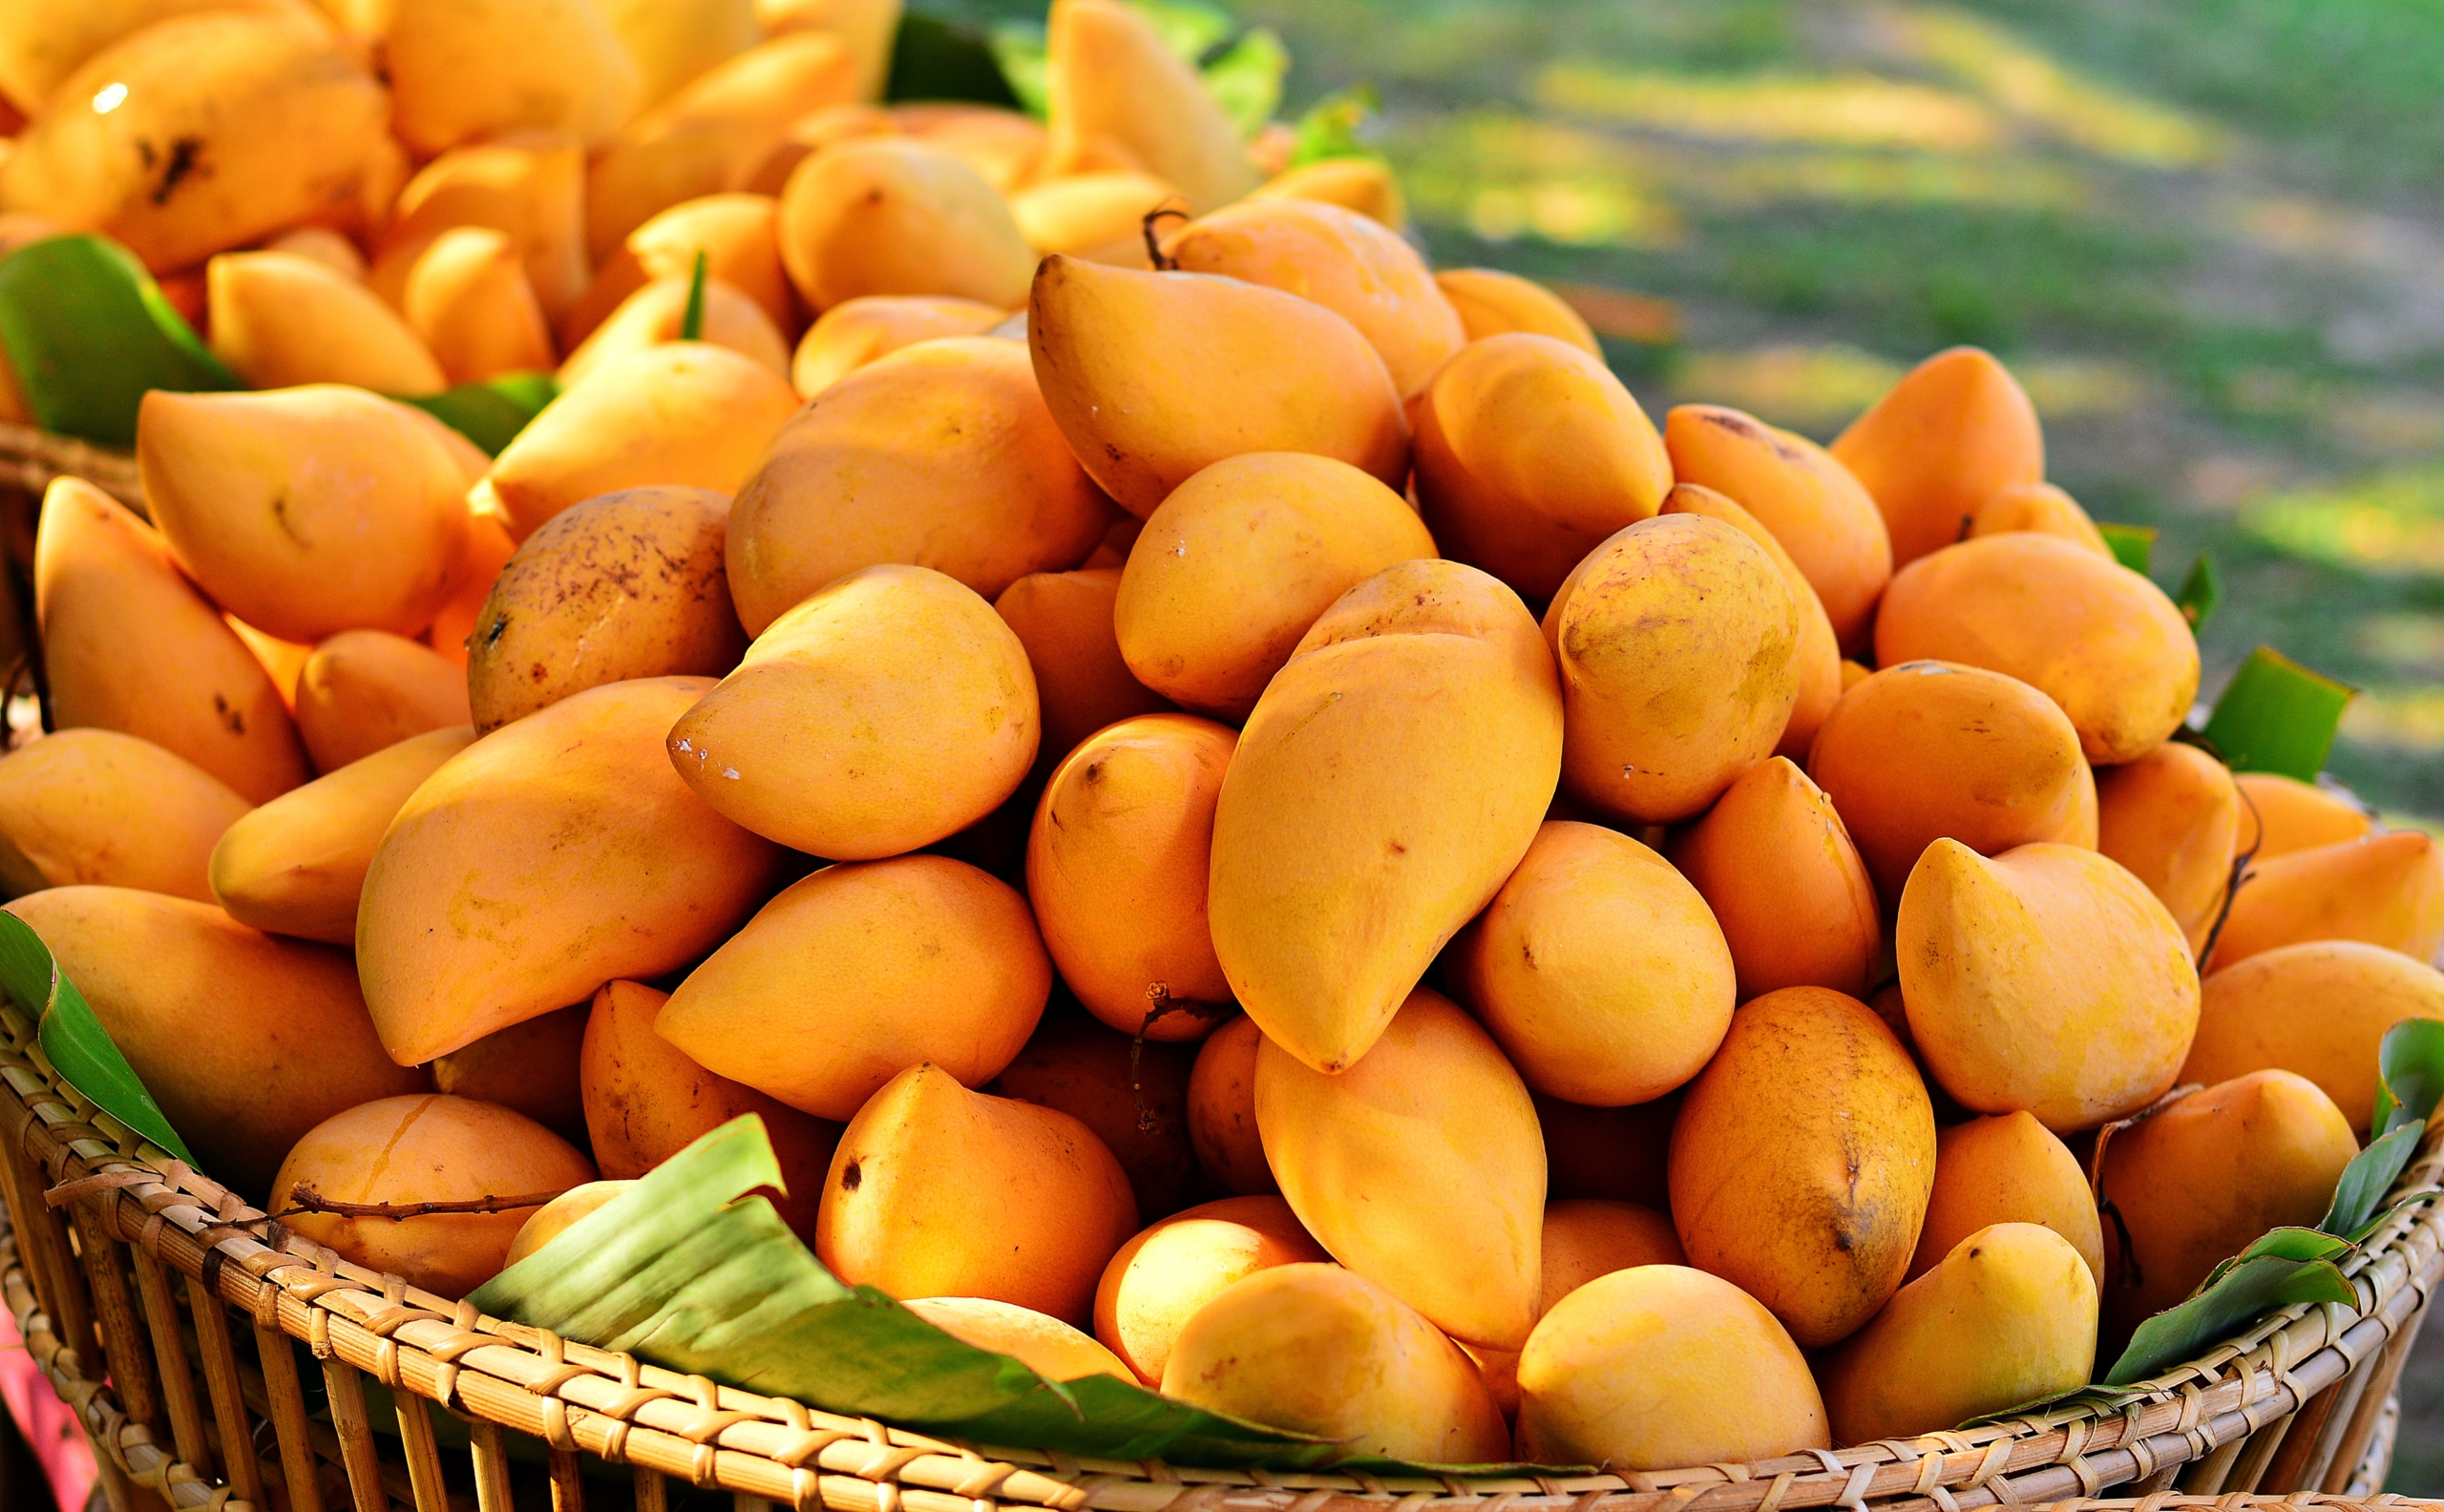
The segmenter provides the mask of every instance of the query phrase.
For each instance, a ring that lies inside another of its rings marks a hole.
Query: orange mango
[[[401,295],[401,309],[452,385],[475,382],[512,372],[547,370],[556,366],[551,331],[516,244],[507,233],[488,226],[454,226],[434,237],[410,266]]]
[[[1090,734],[1121,720],[1169,709],[1168,701],[1137,680],[1126,662],[1116,635],[1114,616],[1122,580],[1120,568],[1100,567],[1087,570],[1030,573],[1013,581],[995,600],[995,608],[1020,639],[1035,675],[1043,730],[1036,766],[1040,772],[1063,759]]]
[[[691,304],[700,297],[690,275],[679,274],[651,280],[640,285],[599,323],[559,366],[557,376],[563,388],[577,383],[599,367],[621,356],[682,339]],[[785,336],[761,304],[727,282],[707,276],[701,290],[698,340],[746,356],[780,378],[787,379],[791,353]]]
[[[2020,483],[2001,490],[1976,508],[1970,520],[1965,538],[2015,532],[2035,532],[2067,539],[2105,560],[2117,560],[2092,518],[2069,494],[2052,483]]]
[[[369,284],[395,307],[406,308],[405,289],[425,254],[444,234],[457,227],[484,227],[505,234],[517,250],[533,292],[547,321],[558,319],[585,287],[588,275],[582,203],[586,171],[583,147],[573,136],[551,130],[523,130],[453,148],[427,163],[400,191],[390,219],[377,242]]]
[[[1406,200],[1396,172],[1386,163],[1374,158],[1340,158],[1317,160],[1281,172],[1248,195],[1251,200],[1284,199],[1314,200],[1336,205],[1365,215],[1397,232],[1408,223]]]
[[[2267,949],[2208,976],[2202,984],[2200,1027],[2181,1074],[2181,1082],[2217,1083],[2260,1069],[2290,1071],[2316,1082],[2362,1135],[2370,1131],[2377,1085],[2377,1053],[2385,1034],[2393,1024],[2412,1018],[2444,1018],[2444,972],[2397,951],[2351,940],[2319,940]]]
[[[1803,763],[1820,728],[1846,686],[1838,639],[1822,602],[1788,552],[1756,516],[1727,496],[1696,483],[1679,483],[1666,494],[1659,514],[1696,514],[1717,519],[1739,530],[1773,560],[1795,598],[1801,621],[1798,653],[1799,695],[1775,753]]]
[[[580,1049],[588,1016],[588,1005],[579,1003],[498,1030],[437,1059],[431,1064],[435,1089],[444,1095],[497,1104],[537,1122],[574,1144],[586,1139],[580,1086]]]
[[[217,255],[205,269],[210,349],[252,389],[319,383],[344,384],[399,396],[431,395],[448,387],[443,368],[417,331],[359,281],[308,258],[286,252],[260,251]]]
[[[2139,877],[2168,908],[2194,949],[2202,943],[2229,887],[2235,835],[2243,825],[2243,806],[2231,773],[2217,760],[2196,746],[2169,742],[2138,760],[2106,769],[2096,780],[2098,809],[2097,849]]]
[[[354,630],[333,636],[317,646],[301,672],[297,692],[297,728],[318,771],[328,773],[416,735],[470,723],[466,678],[443,657],[417,642],[378,630]]]
[[[2085,1170],[2062,1141],[2025,1111],[1976,1118],[1939,1131],[1934,1181],[1921,1235],[1907,1274],[1913,1281],[1937,1266],[1959,1245],[1992,1224],[2038,1224],[2063,1238],[2085,1262],[2095,1283],[2100,1285],[2106,1271],[2102,1225]]]
[[[1633,1203],[1578,1199],[1548,1202],[1541,1242],[1542,1270],[1540,1316],[1588,1282],[1615,1271],[1646,1265],[1686,1266],[1685,1253],[1668,1214]]]
[[[1139,171],[1120,169],[1059,175],[1010,192],[1010,209],[1027,244],[1039,254],[1058,253],[1102,263],[1138,269],[1151,268],[1145,230],[1146,217],[1167,203],[1177,208],[1178,193],[1167,182]]]
[[[1240,199],[1257,186],[1258,177],[1229,116],[1204,86],[1193,67],[1174,54],[1146,14],[1117,0],[1054,0],[1048,18],[1045,88],[1050,139],[1048,160],[1057,171],[1075,171],[1106,140],[1143,169],[1177,188],[1194,213],[1203,213]]]
[[[2444,853],[2432,837],[2419,830],[2394,830],[2252,862],[2241,875],[2225,923],[2205,967],[2217,972],[2267,949],[2318,939],[2355,939],[2395,950],[2420,960],[2433,960],[2444,944]]]
[[[93,884],[137,889],[210,902],[207,868],[214,847],[230,826],[252,808],[245,799],[193,764],[138,737],[102,728],[72,727],[36,739],[0,759],[0,892],[11,897],[52,887]]]
[[[908,1310],[965,1343],[1015,1358],[1048,1380],[1067,1381],[1100,1374],[1133,1380],[1129,1367],[1092,1337],[1056,1318],[1014,1304],[984,1298],[944,1297],[909,1299]]]
[[[1485,268],[1450,268],[1437,272],[1434,280],[1460,318],[1468,343],[1513,332],[1543,335],[1558,339],[1601,361],[1603,354],[1595,334],[1575,309],[1541,284],[1503,270]]]
[[[972,167],[937,148],[902,138],[875,137],[845,143],[806,159],[793,170],[781,196],[777,232],[782,259],[800,296],[816,311],[862,295],[919,295],[965,298],[1008,308],[1023,301],[1034,259],[1006,203]]]
[[[1228,1198],[1191,1208],[1157,1222],[1132,1238],[1114,1254],[1099,1281],[1094,1306],[1095,1334],[1148,1385],[1158,1387],[1179,1334],[1204,1306],[1233,1283],[1260,1270],[1286,1264],[1324,1262],[1328,1258],[1279,1196],[1255,1195]]]
[[[1003,308],[970,299],[918,295],[870,295],[843,301],[824,311],[807,330],[794,352],[790,380],[799,394],[810,400],[867,364],[908,346],[937,338],[982,335],[1008,318]]]
[[[1960,538],[1962,527],[1989,498],[2012,486],[2041,482],[2044,474],[2044,447],[2036,410],[2012,375],[1992,356],[1975,347],[1960,346],[1925,360],[1845,430],[1829,450],[1872,494],[1888,526],[1895,567],[1905,566]]]
[[[1740,1001],[1785,987],[1814,985],[1856,996],[1866,991],[1882,936],[1877,895],[1858,849],[1829,797],[1789,760],[1777,756],[1751,767],[1730,786],[1708,812],[1677,836],[1668,852],[1673,863],[1705,901],[1730,952]]]
[[[1255,1116],[1254,1086],[1256,1057],[1263,1037],[1254,1020],[1243,1014],[1227,1021],[1201,1041],[1189,1085],[1188,1115],[1191,1142],[1200,1167],[1231,1192],[1241,1195],[1277,1194],[1278,1187],[1266,1158]]]
[[[1195,1053],[1187,1045],[1138,1040],[1085,1016],[1064,1014],[1049,1016],[989,1086],[995,1094],[1064,1112],[1079,1120],[1109,1149],[1127,1176],[1141,1221],[1179,1210],[1194,1175],[1194,1156],[1187,1120],[1187,1094]]]
[[[2373,816],[2333,791],[2277,773],[2245,772],[2235,774],[2234,782],[2244,796],[2244,814],[2238,825],[2234,851],[2253,850],[2256,861],[2266,861],[2293,851],[2362,838],[2373,830]]]
[[[734,192],[709,195],[677,204],[646,220],[627,237],[622,250],[635,259],[641,279],[691,278],[698,253],[704,254],[708,279],[717,279],[753,300],[781,333],[793,334],[805,326],[805,317],[781,259],[778,239],[778,204],[773,196]]]

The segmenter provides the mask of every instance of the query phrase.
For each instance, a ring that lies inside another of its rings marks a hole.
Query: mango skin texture
[[[1600,1463],[1617,1471],[1672,1468],[1699,1463],[1746,1462],[1830,1445],[1823,1403],[1798,1345],[1772,1313],[1734,1284],[1700,1270],[1673,1265],[1651,1265],[1607,1274],[1578,1289],[1547,1312],[1519,1356],[1518,1456],[1532,1462]]]
[[[584,1218],[634,1187],[633,1180],[596,1180],[572,1188],[538,1208],[520,1226],[504,1259],[503,1270],[529,1256]]]
[[[1211,275],[1119,270],[1056,255],[1040,263],[1029,303],[1028,338],[1040,390],[1085,470],[1125,509],[1143,518],[1195,472],[1227,457],[1252,452],[1307,452],[1349,462],[1397,489],[1406,480],[1409,430],[1387,368],[1355,326],[1327,308],[1277,290]]]
[[[62,887],[29,894],[7,907],[40,936],[200,1162],[251,1199],[267,1192],[281,1154],[322,1120],[371,1100],[426,1090],[431,1084],[423,1070],[393,1065],[381,1054],[345,952],[267,935],[236,923],[211,905],[119,887]],[[197,1004],[223,1003],[210,1037],[195,1034]]]
[[[2242,800],[2232,774],[2217,759],[2196,746],[2169,742],[2143,757],[2109,769],[2097,781],[2098,850],[2138,875],[2168,908],[2194,949],[2202,944],[2229,887],[2235,837],[2244,823]]]
[[[1965,538],[2014,532],[2033,532],[2054,536],[2077,544],[2101,559],[2118,560],[2088,514],[2066,492],[2050,483],[2016,484],[1991,496],[1973,514]]]
[[[1004,1302],[981,1298],[943,1297],[912,1299],[905,1304],[910,1312],[972,1346],[1013,1356],[1047,1380],[1067,1381],[1100,1374],[1132,1381],[1128,1367],[1095,1339],[1065,1323],[1040,1312]]]
[[[1018,788],[1037,754],[1040,716],[1034,682],[1021,641],[986,601],[951,578],[923,567],[890,565],[854,572],[803,599],[756,637],[738,668],[669,727],[668,761],[700,798],[748,829],[808,853],[842,860],[875,859],[904,853],[959,831],[997,808]]]
[[[1460,317],[1467,342],[1471,344],[1498,335],[1515,332],[1544,335],[1564,341],[1600,361],[1603,355],[1600,344],[1586,321],[1570,304],[1540,284],[1512,273],[1489,268],[1445,268],[1435,273],[1435,282]]]
[[[1545,630],[1556,653],[1568,713],[1564,770],[1567,791],[1606,817],[1635,823],[1675,823],[1702,811],[1747,768],[1774,753],[1799,697],[1799,605],[1770,558],[1734,527],[1700,515],[1675,515],[1634,523],[1609,538],[1575,568],[1546,612]]]
[[[1907,1051],[1873,1011],[1854,998],[1820,988],[1792,988],[1756,999],[1740,1008],[1722,1048],[1687,1091],[1673,1132],[1669,1168],[1673,1217],[1692,1264],[1737,1284],[1774,1312],[1799,1343],[1812,1348],[1843,1339],[1866,1322],[1901,1284],[1921,1228],[1935,1172],[1935,1132],[1930,1100]]]
[[[1549,820],[1485,912],[1457,937],[1446,957],[1449,976],[1533,1090],[1591,1106],[1650,1102],[1696,1076],[1714,1053],[1732,1021],[1736,983],[1732,954],[1703,898],[1662,856],[1625,835],[1589,824]]]
[[[1668,853],[1673,864],[1707,903],[1729,950],[1740,1001],[1790,986],[1822,986],[1855,997],[1866,991],[1882,937],[1877,893],[1841,816],[1825,794],[1789,760],[1777,756],[1753,766],[1731,785],[1709,811],[1676,837]]]
[[[1540,1316],[1580,1287],[1603,1275],[1643,1265],[1686,1266],[1686,1257],[1669,1215],[1637,1204],[1596,1199],[1571,1199],[1548,1203],[1541,1243]]]
[[[1837,438],[1829,450],[1865,486],[1887,522],[1897,569],[1959,539],[1963,522],[2004,488],[2041,482],[2045,471],[2043,439],[2034,407],[2004,366],[1982,349],[1963,346],[1938,353],[1919,365]]]
[[[357,964],[383,1044],[402,1065],[426,1061],[497,1029],[587,998],[607,979],[657,976],[694,958],[729,934],[767,892],[778,850],[703,806],[670,769],[659,746],[670,723],[710,687],[708,679],[668,678],[618,682],[579,694],[467,746],[420,786],[393,820],[370,864],[358,912]]]
[[[1051,968],[1023,899],[1010,886],[960,861],[916,855],[826,868],[786,888],[681,983],[657,1020],[656,1031],[696,1062],[818,1117],[845,1121],[903,1069],[927,1061],[973,1087],[996,1077],[1034,1031],[1051,986]]]
[[[1880,896],[1895,900],[1929,844],[1948,836],[1987,856],[2039,840],[2094,847],[2096,835],[2096,786],[2073,725],[2054,703],[2030,685],[1999,673],[1950,662],[1921,661],[1886,666],[1845,691],[1820,731],[1809,756],[1809,776],[1830,798],[1866,865]]]
[[[866,366],[829,388],[779,430],[733,505],[727,549],[731,589],[742,622],[756,635],[801,599],[849,573],[879,563],[907,563],[941,571],[990,599],[1029,572],[1073,567],[1092,551],[1115,515],[1110,503],[1079,466],[1040,395],[1024,349],[1005,340],[960,336],[923,343]]]
[[[2199,1032],[2179,1080],[2214,1084],[2260,1069],[2281,1069],[2304,1076],[2324,1090],[2362,1137],[2370,1132],[2377,1082],[2377,1053],[2384,1035],[2394,1023],[2412,1018],[2444,1019],[2444,973],[2405,954],[2358,941],[2323,939],[2266,950],[2204,977]]]
[[[2420,960],[2433,960],[2444,943],[2444,850],[2423,831],[2404,830],[2287,853],[2266,861],[2252,861],[2242,876],[2229,914],[2206,967],[2217,972],[2269,949],[2316,939],[2354,939],[2396,950]]]
[[[981,335],[1008,318],[1005,309],[978,301],[949,297],[871,295],[844,301],[824,311],[801,339],[792,359],[791,381],[800,395],[811,400],[858,368],[911,345],[938,338]]]
[[[2172,1087],[2199,1022],[2199,981],[2182,933],[2160,902],[2122,867],[2092,851],[2058,844],[2033,844],[1986,859],[1953,839],[1929,845],[1902,895],[1894,938],[1901,986],[1913,1041],[1933,1078],[1966,1109],[1983,1114],[2027,1110],[2056,1134],[2091,1128],[2146,1107]]]
[[[2128,1232],[2130,1265],[2110,1249],[2104,1302],[2107,1337],[2125,1336],[2139,1321],[2185,1298],[2217,1264],[2277,1226],[2313,1226],[2324,1216],[2340,1175],[2359,1147],[2346,1117],[2315,1084],[2286,1070],[2256,1071],[2193,1093],[2113,1138],[2102,1155],[2098,1195],[2117,1208]]]
[[[2245,797],[2246,811],[2238,826],[2234,850],[2254,850],[2254,859],[2263,862],[2291,852],[2360,838],[2373,830],[2374,817],[2323,788],[2276,773],[2235,773],[2234,782]]]
[[[2144,577],[2050,535],[2013,533],[1967,540],[1927,556],[1894,575],[1875,621],[1875,652],[1882,666],[1916,660],[1943,660],[1982,667],[2021,679],[2054,700],[2071,719],[2089,762],[2099,766],[2133,760],[2159,746],[2186,718],[2198,688],[2200,665],[2196,640],[2185,619],[2165,594]]]
[[[2105,1265],[2101,1220],[2085,1171],[2064,1143],[2025,1111],[1976,1118],[1943,1129],[1938,1135],[1936,1173],[1925,1225],[1907,1274],[1912,1282],[1945,1260],[1954,1247],[1991,1224],[2038,1224],[2062,1237],[2085,1260],[2097,1285],[2102,1284]]]
[[[1109,1149],[1127,1176],[1141,1221],[1180,1210],[1196,1171],[1187,1115],[1188,1087],[1195,1054],[1187,1044],[1137,1040],[1085,1015],[1049,1015],[987,1089],[995,1094],[1064,1112],[1079,1120]]]
[[[1266,1155],[1293,1212],[1335,1259],[1381,1285],[1463,1342],[1514,1350],[1536,1318],[1545,1185],[1543,1139],[1526,1088],[1489,1037],[1447,998],[1419,988],[1363,1060],[1336,1076],[1317,1072],[1268,1040],[1258,1048],[1254,1103]]]
[[[0,760],[0,892],[13,897],[48,887],[91,884],[134,888],[209,902],[207,866],[214,847],[231,825],[251,810],[246,800],[194,765],[138,737],[98,728],[66,728],[32,742]]]
[[[1623,527],[1653,516],[1674,481],[1661,436],[1637,402],[1601,360],[1550,336],[1518,332],[1470,343],[1444,364],[1408,403],[1415,437],[1417,495],[1425,523],[1451,556],[1491,572],[1531,601],[1549,598],[1587,554]]]
[[[1091,734],[1122,720],[1169,710],[1170,703],[1134,678],[1125,660],[1115,633],[1114,615],[1123,574],[1119,567],[1097,567],[1059,573],[1031,573],[1016,580],[994,600],[996,610],[1021,640],[1037,683],[1042,732],[1034,771],[1044,776]]]
[[[1202,1040],[1190,1081],[1188,1113],[1191,1142],[1200,1167],[1236,1195],[1278,1194],[1278,1187],[1265,1156],[1255,1114],[1254,1092],[1255,1061],[1264,1038],[1253,1019],[1243,1014],[1227,1021]]]
[[[353,945],[359,899],[372,857],[392,818],[423,780],[474,741],[473,728],[461,725],[408,739],[280,796],[230,824],[210,854],[211,893],[234,918],[258,929],[345,946]]]
[[[1113,1255],[1099,1283],[1094,1305],[1095,1335],[1127,1365],[1144,1384],[1158,1388],[1179,1334],[1207,1302],[1243,1277],[1277,1265],[1326,1262],[1329,1256],[1305,1231],[1281,1197],[1258,1195],[1228,1198],[1191,1208],[1159,1221],[1132,1238]]]
[[[1228,727],[1178,713],[1126,720],[1090,736],[1056,768],[1035,811],[1026,852],[1026,892],[1062,978],[1094,1016],[1115,1030],[1159,1041],[1198,1040],[1231,1011],[1231,989],[1212,948],[1207,900],[1213,808],[1237,739]]]
[[[296,1186],[308,1186],[323,1198],[350,1203],[401,1204],[565,1191],[596,1180],[595,1167],[581,1153],[540,1124],[501,1106],[467,1099],[426,1095],[387,1098],[354,1106],[318,1124],[290,1148],[273,1184],[271,1210],[285,1210]],[[302,1212],[282,1220],[300,1234],[363,1265],[397,1275],[442,1297],[462,1297],[504,1267],[520,1228],[541,1209],[539,1206],[481,1214],[425,1214],[401,1220]]]
[[[903,138],[879,137],[846,143],[808,158],[793,170],[782,194],[778,232],[782,256],[792,282],[811,307],[821,311],[852,298],[881,295],[917,295],[972,299],[1007,309],[1023,301],[1033,258],[1006,203],[974,169],[946,152]]]
[[[1668,493],[1658,513],[1706,515],[1736,527],[1770,557],[1792,592],[1800,618],[1799,695],[1775,753],[1803,762],[1819,729],[1846,687],[1842,655],[1834,628],[1822,600],[1791,555],[1758,517],[1731,498],[1700,484],[1678,483]]]
[[[2089,1381],[2096,1352],[2097,1283],[2081,1254],[2052,1229],[2027,1223],[1998,1223],[1963,1238],[1941,1262],[1901,1290],[1879,1315],[1819,1366],[1819,1375],[1836,1443],[1860,1443],[1936,1432],[2035,1399],[2075,1390]]]
[[[895,1296],[967,1295],[1016,1303],[1077,1325],[1087,1323],[1098,1279],[1110,1257],[1138,1227],[1127,1177],[1107,1149],[1076,1119],[1052,1109],[970,1091],[938,1067],[918,1064],[899,1074],[861,1108],[841,1138],[825,1188],[814,1249],[826,1266],[851,1285],[873,1285]]]
[[[1390,568],[1354,588],[1320,618],[1266,691],[1243,731],[1216,805],[1209,904],[1213,948],[1237,998],[1272,1040],[1319,1072],[1342,1070],[1366,1053],[1450,935],[1480,911],[1527,851],[1549,802],[1562,755],[1562,712],[1549,657],[1518,598],[1487,576],[1456,563],[1421,560]]]
[[[331,772],[415,736],[469,724],[466,678],[448,659],[413,640],[378,630],[354,630],[336,634],[317,646],[302,667],[296,690],[298,729],[319,771]]]
[[[1272,1425],[1346,1440],[1355,1452],[1439,1463],[1484,1463],[1503,1458],[1508,1445],[1504,1418],[1473,1360],[1415,1310],[1363,1276],[1329,1265],[1302,1263],[1266,1268],[1233,1284],[1208,1303],[1179,1334],[1161,1383],[1165,1396]]]

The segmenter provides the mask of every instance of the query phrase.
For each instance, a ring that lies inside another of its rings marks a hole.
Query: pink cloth
[[[56,1394],[25,1347],[13,1319],[5,1309],[0,1309],[0,1394],[20,1433],[46,1472],[60,1512],[84,1512],[97,1477],[93,1450],[72,1410]]]

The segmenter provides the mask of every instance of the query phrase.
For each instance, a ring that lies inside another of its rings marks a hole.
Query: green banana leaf
[[[140,398],[151,388],[188,391],[235,389],[244,386],[201,343],[134,255],[105,237],[81,233],[36,241],[0,262],[0,340],[35,422],[44,430],[109,447],[132,448]]]
[[[562,390],[555,376],[544,372],[516,372],[462,385],[439,394],[401,400],[440,419],[495,457]],[[690,315],[697,314],[696,295],[691,292]]]
[[[2099,523],[2097,528],[2119,564],[2144,576],[2151,571],[2153,547],[2160,534],[2155,527]]]
[[[39,1043],[53,1065],[79,1093],[143,1138],[192,1166],[194,1158],[74,984],[60,971],[53,956],[32,928],[14,915],[0,911],[0,989],[25,1012],[38,1016]]]
[[[2312,782],[2323,767],[2346,708],[2356,689],[2306,668],[2266,646],[2260,646],[2240,667],[2218,701],[2203,732],[2209,746],[2235,771],[2276,772]]]

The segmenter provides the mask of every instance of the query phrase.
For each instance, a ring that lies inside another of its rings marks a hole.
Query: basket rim
[[[813,1511],[825,1505],[824,1480],[849,1476],[916,1512],[985,1512],[997,1504],[1076,1512],[1223,1512],[1205,1503],[1227,1498],[1232,1512],[1326,1512],[1337,1505],[1466,1503],[1473,1507],[1618,1512],[1753,1512],[1840,1504],[1961,1512],[1986,1505],[2080,1500],[2205,1456],[2292,1412],[2390,1345],[2444,1278],[2444,1124],[2433,1129],[2389,1198],[2399,1208],[2343,1266],[2357,1303],[2298,1304],[2267,1314],[2195,1359],[2129,1389],[2119,1404],[2064,1406],[1979,1427],[1778,1458],[1650,1472],[1386,1477],[1345,1471],[1275,1472],[1098,1460],[1056,1451],[968,1444],[710,1381],[497,1318],[351,1262],[294,1232],[97,1109],[52,1067],[25,1013],[0,1004],[0,1116],[15,1132],[10,1161],[31,1160],[50,1183],[43,1203],[92,1209],[105,1234],[201,1283],[260,1326],[306,1341],[316,1354],[466,1417],[540,1438],[560,1453],[581,1452]],[[194,1476],[174,1480],[173,1506],[202,1508],[220,1492]]]

